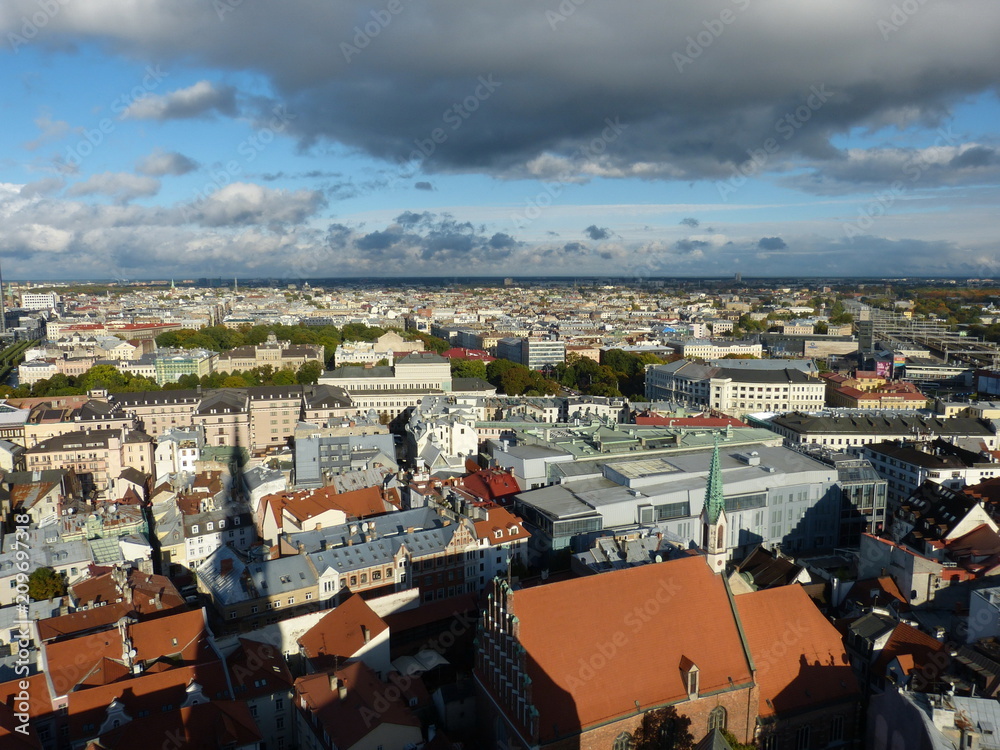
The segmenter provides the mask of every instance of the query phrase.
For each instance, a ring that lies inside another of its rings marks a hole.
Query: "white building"
[[[780,412],[821,409],[824,405],[826,383],[797,369],[760,369],[717,367],[684,360],[667,364],[648,366],[646,370],[646,396],[648,400],[674,401],[690,406],[713,409],[728,414],[739,416],[759,412]]]
[[[57,307],[60,300],[59,295],[54,292],[42,293],[26,292],[22,292],[20,305],[23,309],[30,310],[50,310]]]

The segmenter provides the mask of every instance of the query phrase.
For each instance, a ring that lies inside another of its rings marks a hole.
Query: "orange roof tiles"
[[[745,594],[736,598],[736,604],[757,670],[756,676],[759,687],[759,714],[764,717],[801,710],[831,702],[856,699],[860,692],[839,632],[819,611],[800,585],[794,584]]]
[[[314,712],[336,747],[351,748],[382,723],[414,727],[419,737],[420,720],[409,710],[407,703],[400,700],[387,701],[384,697],[391,685],[381,682],[370,667],[359,661],[346,665],[334,673],[322,672],[297,679],[295,685],[297,695],[306,702],[307,710]],[[345,697],[341,698],[338,687],[331,686],[331,681],[342,680],[346,688]]]
[[[362,650],[366,643],[380,635],[388,629],[386,622],[374,612],[364,599],[358,594],[354,594],[344,602],[328,613],[297,640],[306,657],[315,661],[323,668],[324,665],[333,666],[352,657]],[[367,641],[365,635],[366,628],[368,635]]]
[[[166,713],[158,712],[144,718],[136,719],[101,736],[100,747],[110,750],[131,750],[149,745],[151,738],[167,738],[163,745],[182,750],[212,750],[253,745],[261,740],[260,732],[247,704],[241,701],[216,701],[173,710]]]
[[[747,684],[753,679],[723,577],[713,574],[702,557],[691,557],[514,591],[510,610],[519,620],[518,640],[527,652],[528,672],[533,682],[533,700],[539,712],[543,738],[557,725],[562,734],[636,712],[637,704],[642,708],[688,698],[680,666],[685,656],[699,667],[700,692],[709,693]],[[599,656],[602,668],[590,668]]]
[[[508,509],[494,505],[487,508],[488,519],[475,521],[474,525],[477,538],[481,540],[486,539],[492,545],[500,545],[515,540],[528,539],[531,535],[524,527],[522,519],[512,514]]]
[[[931,655],[944,649],[944,645],[929,635],[903,622],[897,625],[877,658],[873,667],[873,673],[883,677],[889,664],[894,658],[908,656],[910,659],[901,659],[901,664],[905,669],[907,661],[911,669],[914,665],[918,668],[929,662]]]

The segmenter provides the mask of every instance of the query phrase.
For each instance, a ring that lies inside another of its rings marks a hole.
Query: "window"
[[[796,731],[795,750],[808,750],[810,741],[810,726],[802,726]]]
[[[709,732],[716,728],[723,730],[727,728],[727,714],[726,709],[722,706],[718,706],[709,713],[708,728]]]
[[[831,722],[830,733],[830,741],[838,741],[843,740],[844,728],[844,716],[834,716]]]

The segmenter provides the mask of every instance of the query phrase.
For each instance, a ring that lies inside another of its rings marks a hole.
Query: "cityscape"
[[[1000,750],[1000,5],[993,0],[631,0],[431,0],[2,0],[0,14],[4,138],[0,140],[0,750]]]
[[[1000,668],[1000,395],[1000,283],[992,279],[745,279],[565,279],[397,282],[166,280],[142,282],[7,282],[3,291],[5,385],[0,385],[0,500],[4,521],[0,563],[0,739],[8,747],[130,749],[156,735],[180,748],[745,748],[992,747]]]

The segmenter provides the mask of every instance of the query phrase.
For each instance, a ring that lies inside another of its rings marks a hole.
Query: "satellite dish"
[[[129,658],[135,659],[136,655],[137,655],[137,651],[133,648],[128,652]]]
[[[661,563],[663,560],[662,555],[658,554],[656,554],[653,560],[657,563]]]

